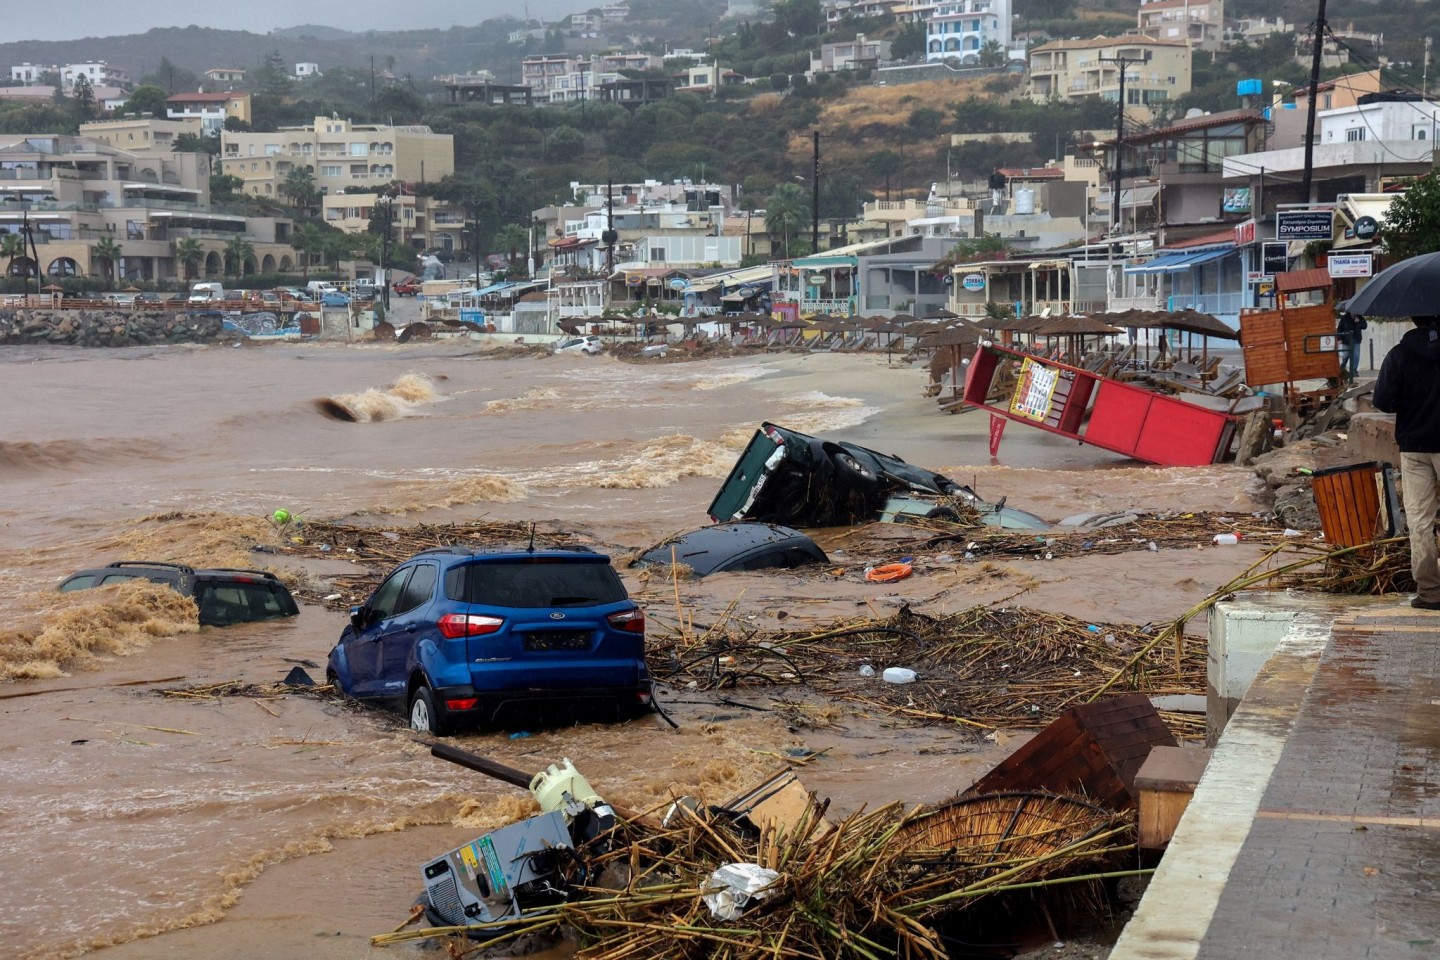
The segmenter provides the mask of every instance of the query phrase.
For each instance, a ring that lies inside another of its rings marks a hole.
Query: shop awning
[[[1147,274],[1177,272],[1221,259],[1233,253],[1235,247],[1218,248],[1194,252],[1173,252],[1165,253],[1146,263],[1136,267],[1125,267],[1125,272],[1131,274]]]

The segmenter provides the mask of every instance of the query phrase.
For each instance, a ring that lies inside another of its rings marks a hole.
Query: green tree
[[[278,99],[289,93],[290,79],[285,60],[278,51],[273,51],[265,56],[254,75],[255,89],[258,94],[266,97]]]
[[[902,25],[892,41],[891,56],[897,59],[903,60],[912,57],[924,55],[926,51],[926,33],[925,24],[921,22],[913,22]]]
[[[12,275],[15,259],[26,256],[26,246],[22,234],[6,232],[0,235],[0,257],[6,257],[6,265],[5,276]]]
[[[1440,171],[1434,171],[1412,181],[1404,192],[1392,201],[1383,219],[1380,234],[1386,249],[1394,259],[1400,260],[1440,250]]]
[[[88,120],[95,116],[97,104],[92,84],[85,74],[77,74],[72,89],[72,98],[76,114],[82,120]]]
[[[529,238],[528,230],[523,226],[511,223],[503,226],[494,234],[490,245],[496,250],[505,252],[509,260],[513,263],[516,259],[519,251],[528,250]]]
[[[183,265],[185,278],[189,280],[194,278],[198,273],[198,267],[205,257],[205,252],[199,240],[192,237],[187,237],[174,242],[175,259]]]
[[[286,198],[298,210],[310,211],[313,217],[313,209],[320,205],[322,193],[309,169],[298,165],[288,173],[278,188],[280,195]]]
[[[242,201],[243,195],[244,179],[233,175],[217,173],[211,175],[209,182],[212,202],[224,203]]]
[[[91,247],[91,254],[92,260],[104,263],[106,267],[106,276],[107,286],[113,289],[116,269],[122,257],[122,247],[110,237],[103,237]]]
[[[334,270],[338,271],[341,260],[354,254],[356,249],[356,237],[350,235],[338,230],[330,230],[323,233],[321,248],[326,263]]]
[[[207,153],[217,157],[220,150],[220,139],[218,135],[208,136],[185,133],[177,136],[172,146],[172,152],[184,152]]]
[[[313,256],[322,252],[324,248],[324,241],[323,230],[319,225],[313,222],[304,222],[297,225],[292,234],[291,245],[298,253],[304,279],[308,280],[308,272]]]
[[[776,237],[781,238],[781,250],[784,255],[790,255],[793,236],[801,231],[805,223],[808,210],[805,192],[798,184],[785,183],[778,186],[766,201],[766,228],[773,242]]]
[[[1007,53],[998,40],[986,40],[980,49],[979,62],[980,67],[997,67],[1004,66],[1008,61]]]
[[[552,162],[567,161],[577,161],[583,158],[585,143],[584,135],[578,130],[568,125],[561,125],[546,134],[542,143],[542,150],[546,159]]]
[[[911,111],[907,121],[907,126],[915,138],[921,140],[934,138],[939,135],[945,120],[945,116],[940,110],[929,107],[920,107]]]
[[[157,117],[164,117],[166,113],[166,100],[169,95],[163,88],[152,84],[146,84],[137,87],[128,95],[125,104],[125,111],[139,114],[150,113]]]
[[[253,257],[255,252],[253,244],[243,237],[237,236],[230,239],[225,243],[224,257],[225,267],[227,275],[232,274],[238,279],[244,275],[246,261]]]

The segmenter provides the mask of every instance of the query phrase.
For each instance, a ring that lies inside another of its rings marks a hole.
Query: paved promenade
[[[1241,958],[1332,960],[1440,957],[1440,613],[1413,612],[1404,601],[1360,604],[1331,624],[1329,614],[1298,617],[1295,629],[1260,674],[1226,729],[1146,897],[1111,955],[1111,960],[1237,960]]]

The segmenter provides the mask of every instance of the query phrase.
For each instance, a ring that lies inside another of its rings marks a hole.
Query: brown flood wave
[[[426,375],[412,372],[402,376],[385,389],[372,388],[359,392],[319,398],[313,401],[315,408],[323,417],[343,422],[382,422],[414,415],[418,407],[436,401],[439,397],[432,380]]]
[[[121,438],[95,438],[87,440],[9,441],[0,440],[0,476],[53,471],[76,470],[95,466],[162,459],[162,447],[153,441]]]

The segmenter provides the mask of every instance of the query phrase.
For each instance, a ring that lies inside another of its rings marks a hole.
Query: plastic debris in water
[[[917,678],[916,672],[907,668],[891,667],[885,669],[881,677],[887,682],[895,684],[906,684],[914,682]]]
[[[860,676],[867,678],[871,678],[875,676],[875,671],[873,667],[868,664],[860,666],[859,672]]]

